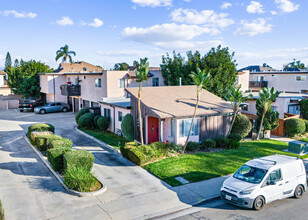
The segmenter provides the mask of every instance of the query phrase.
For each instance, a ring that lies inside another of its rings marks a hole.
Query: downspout
[[[113,122],[114,130],[113,128],[115,134],[115,119],[116,121],[115,114],[115,106],[113,106],[114,114],[114,124]]]
[[[55,101],[55,79],[53,74],[53,83],[54,97],[54,103]]]

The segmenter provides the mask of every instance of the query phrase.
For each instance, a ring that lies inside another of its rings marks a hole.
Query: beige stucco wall
[[[125,88],[120,88],[119,85],[119,80],[122,79],[127,79],[127,75],[128,71],[104,71],[104,74],[106,74],[107,86],[107,97],[124,97],[125,95]]]
[[[161,71],[150,71],[154,76],[147,79],[149,80],[142,82],[142,87],[152,87],[153,85],[153,78],[158,78],[159,80],[159,86],[164,86],[163,78],[161,74]],[[127,87],[139,87],[139,83],[134,79],[129,79],[127,83]]]
[[[0,95],[7,96],[7,95],[12,94],[12,92],[10,88],[8,87],[0,87]]]
[[[241,72],[244,74],[239,74],[237,77],[237,85],[240,85],[241,86],[241,90],[244,92],[248,90],[249,90],[249,79],[250,73],[249,75],[249,70],[245,70]]]
[[[61,93],[60,86],[64,84],[66,84],[66,79],[64,75],[40,75],[40,82],[41,92],[46,94],[46,102],[55,102],[53,101],[60,102],[67,102],[67,98],[66,96],[62,96]]]
[[[274,87],[276,91],[281,91],[286,93],[291,92],[296,92],[301,93],[302,90],[308,90],[308,74],[300,74],[296,73],[284,74],[274,74],[276,73],[270,74],[264,74],[260,73],[256,74],[254,73],[255,74],[250,74],[250,78],[249,76],[250,81],[260,81],[261,76],[264,76],[264,81],[268,81],[268,87]],[[306,81],[296,81],[296,76],[306,76]]]

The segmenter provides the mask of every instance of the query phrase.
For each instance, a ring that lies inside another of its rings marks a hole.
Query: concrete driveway
[[[55,113],[43,115],[37,115],[33,113],[21,113],[16,110],[0,111],[0,196],[5,210],[6,220],[13,219],[128,219],[142,219],[164,214],[179,209],[191,207],[194,203],[202,200],[201,196],[184,187],[171,188],[167,185],[143,169],[134,165],[119,155],[99,145],[92,140],[78,133],[75,129],[74,113]],[[56,134],[72,139],[74,147],[78,146],[92,152],[95,156],[94,173],[108,188],[105,193],[95,197],[86,197],[80,198],[68,194],[31,149],[22,137],[25,133],[28,126],[40,122],[52,123],[56,129]]]

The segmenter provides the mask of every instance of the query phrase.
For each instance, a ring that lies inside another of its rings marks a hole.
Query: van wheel
[[[304,190],[303,186],[299,185],[298,185],[295,190],[294,195],[295,198],[300,198],[303,194]]]
[[[45,114],[46,112],[46,110],[42,109],[41,111],[40,109],[40,114]]]
[[[264,198],[262,196],[258,196],[254,201],[253,206],[253,208],[257,211],[261,210],[263,208],[264,204]]]

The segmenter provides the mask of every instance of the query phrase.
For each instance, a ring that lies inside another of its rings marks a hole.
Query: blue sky
[[[27,60],[31,59],[40,60],[55,68],[59,65],[54,60],[56,50],[67,43],[77,54],[74,60],[82,60],[110,69],[116,62],[126,62],[130,64],[141,57],[149,57],[150,65],[155,66],[160,64],[162,55],[174,50],[183,54],[189,50],[198,50],[202,53],[206,53],[210,48],[219,44],[230,47],[230,51],[234,51],[239,68],[243,66],[267,63],[273,67],[281,69],[283,64],[290,62],[293,58],[299,59],[308,65],[308,31],[306,27],[308,4],[306,0],[258,0],[254,1],[240,0],[146,0],[27,0],[14,0],[6,1],[2,0],[0,8],[0,25],[1,29],[0,42],[0,66],[4,66],[4,61],[7,50],[15,60],[15,58]]]

